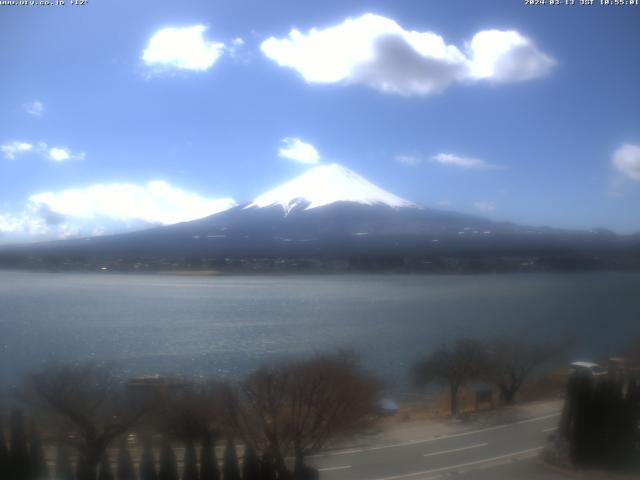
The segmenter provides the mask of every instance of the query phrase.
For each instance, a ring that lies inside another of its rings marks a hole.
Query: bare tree
[[[623,355],[626,361],[636,365],[640,365],[640,337],[635,338],[629,342],[623,352]]]
[[[372,419],[379,393],[379,383],[363,372],[351,357],[341,354],[314,357],[309,360],[262,368],[250,375],[241,386],[239,396],[241,411],[237,414],[244,435],[252,446],[260,445],[262,451],[269,452],[274,460],[275,468],[281,476],[286,475],[284,457],[291,453],[295,456],[297,472],[304,471],[304,457],[323,448],[330,441],[357,431]]]
[[[351,356],[340,353],[334,355],[318,356],[309,360],[293,365],[289,368],[289,383],[287,393],[287,407],[286,430],[287,440],[291,443],[296,460],[296,470],[303,470],[305,456],[318,452],[329,442],[349,435],[365,427],[375,416],[377,402],[380,392],[380,383],[361,370],[356,360]]]
[[[223,402],[225,410],[226,428],[225,434],[230,438],[235,435],[243,440],[246,446],[250,446],[256,451],[271,452],[275,467],[280,469],[282,475],[286,475],[283,453],[287,448],[283,420],[285,416],[287,375],[281,368],[263,367],[248,376],[240,385],[227,384],[223,392]]]
[[[213,380],[202,383],[191,384],[187,387],[166,392],[160,401],[153,422],[155,428],[161,431],[167,436],[178,439],[187,443],[194,443],[208,436],[213,443],[225,428],[224,409],[223,399],[226,386],[220,382]]]
[[[459,409],[458,398],[460,388],[470,381],[477,379],[486,371],[486,354],[484,345],[478,340],[470,338],[458,340],[450,345],[442,345],[423,359],[415,364],[413,370],[413,376],[416,384],[422,386],[432,383],[443,383],[448,386],[450,395],[450,411],[452,415],[457,414]]]
[[[31,374],[26,380],[25,398],[46,415],[50,425],[59,430],[64,440],[72,444],[79,450],[79,480],[95,480],[98,465],[110,443],[117,437],[125,433],[149,409],[149,403],[126,394],[119,381],[107,369],[92,365],[52,365],[39,372]]]
[[[487,346],[487,357],[486,374],[489,380],[495,384],[499,391],[504,404],[513,404],[519,391],[534,369],[542,365],[560,353],[566,347],[566,342],[562,341],[552,345],[543,345],[529,342],[517,337],[502,337],[489,342]]]

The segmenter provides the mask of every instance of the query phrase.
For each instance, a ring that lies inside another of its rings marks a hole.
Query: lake
[[[0,386],[14,383],[21,374],[49,360],[106,362],[130,375],[149,373],[186,373],[190,375],[237,376],[265,361],[346,347],[356,349],[367,366],[398,388],[406,384],[411,363],[441,343],[466,335],[486,337],[507,333],[545,340],[569,331],[578,336],[573,357],[592,358],[617,352],[623,344],[640,334],[640,273],[451,275],[394,275],[390,274],[263,276],[194,276],[63,273],[41,273],[0,271]]]

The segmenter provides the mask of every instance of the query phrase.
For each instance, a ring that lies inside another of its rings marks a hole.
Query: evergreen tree
[[[91,468],[84,453],[80,451],[78,454],[76,466],[76,480],[95,480],[95,472],[93,472],[93,476],[92,478]]]
[[[240,473],[237,455],[235,445],[232,439],[229,438],[227,441],[225,451],[223,465],[223,480],[240,480]]]
[[[151,442],[149,440],[144,441],[143,450],[140,463],[140,480],[158,480],[154,454],[151,446]]]
[[[165,439],[162,448],[160,455],[160,461],[159,480],[179,480],[176,457],[173,449],[169,441]]]
[[[28,480],[29,476],[29,455],[23,417],[21,411],[13,411],[11,415],[11,427],[10,431],[11,443],[11,448],[9,458],[9,478],[12,480]]]
[[[294,480],[319,480],[319,474],[318,470],[314,468],[304,464],[303,462],[296,462],[293,477]]]
[[[55,480],[74,480],[73,470],[70,453],[68,447],[64,445],[58,445],[56,454],[55,475]]]
[[[136,480],[136,476],[132,459],[127,447],[127,444],[124,438],[120,443],[118,452],[117,461],[117,480]]]
[[[623,411],[624,424],[621,433],[623,440],[625,446],[622,453],[625,461],[629,461],[640,454],[640,443],[636,440],[640,439],[640,378],[633,376],[630,380],[624,404]]]
[[[111,466],[111,462],[107,451],[105,451],[101,459],[98,470],[98,480],[114,480],[114,476],[113,471]]]
[[[183,471],[182,480],[198,480],[198,472],[196,451],[192,441],[188,440],[186,445],[184,457],[183,462]]]
[[[260,480],[260,465],[258,457],[253,447],[250,445],[245,448],[243,463],[243,472],[242,476],[243,480]]]
[[[5,439],[4,432],[0,424],[0,478],[9,478],[9,451]]]
[[[49,469],[46,460],[42,443],[41,438],[38,432],[35,428],[31,428],[31,437],[29,453],[29,465],[30,469],[29,476],[30,480],[47,480],[49,477]]]
[[[282,454],[278,452],[275,456],[274,466],[276,471],[278,480],[287,480],[291,478]]]
[[[276,480],[276,473],[275,468],[274,461],[273,457],[269,451],[266,451],[262,457],[260,475],[260,480]]]
[[[131,394],[123,385],[120,379],[107,369],[89,364],[82,365],[51,364],[41,371],[30,374],[25,380],[25,395],[54,423],[64,423],[68,431],[72,435],[79,454],[77,469],[79,476],[76,480],[96,480],[98,466],[105,451],[113,440],[125,434],[150,408],[150,402]]]
[[[215,451],[215,446],[212,440],[212,434],[206,433],[203,438],[203,441],[201,449],[200,462],[200,480],[220,480],[220,474]]]

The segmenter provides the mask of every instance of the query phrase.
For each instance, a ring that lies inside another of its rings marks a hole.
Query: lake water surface
[[[20,374],[50,360],[108,362],[130,374],[179,372],[191,374],[235,375],[247,371],[266,360],[345,347],[357,349],[367,366],[395,385],[404,385],[411,362],[441,343],[470,334],[486,337],[507,333],[550,339],[566,331],[575,333],[578,339],[573,356],[588,358],[611,353],[640,333],[640,274],[616,273],[570,274],[431,275],[322,275],[185,277],[181,276],[60,273],[39,273],[0,271],[0,386],[15,382]]]

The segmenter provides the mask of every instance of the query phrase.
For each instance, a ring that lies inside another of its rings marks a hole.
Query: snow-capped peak
[[[245,208],[274,206],[281,205],[286,214],[298,205],[304,204],[306,210],[321,207],[340,201],[357,203],[369,205],[386,205],[393,208],[408,207],[417,207],[414,203],[410,202],[380,188],[349,169],[337,164],[318,166],[258,197]]]

